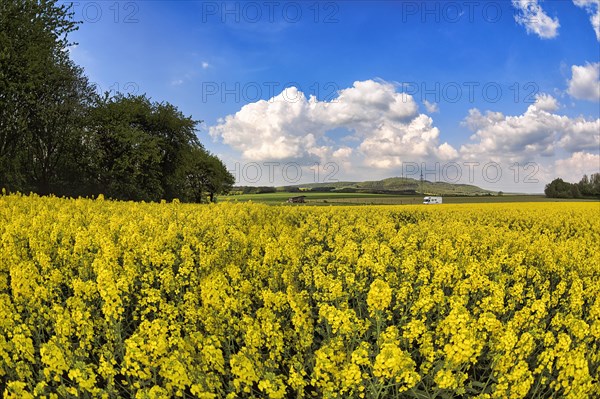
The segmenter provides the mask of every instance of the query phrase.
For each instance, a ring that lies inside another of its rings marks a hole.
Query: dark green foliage
[[[56,1],[0,0],[0,185],[16,190],[32,190],[45,194],[60,186],[68,171],[70,160],[64,155],[76,143],[73,134],[77,128],[91,91],[86,79],[79,68],[69,60],[67,49],[69,45],[67,35],[78,27],[71,19],[66,5],[59,6]]]
[[[571,192],[572,185],[571,183],[565,182],[561,179],[557,178],[547,185],[546,186],[544,191],[547,197],[556,198],[572,198],[572,190]]]
[[[600,173],[593,173],[588,179],[588,175],[584,175],[580,182],[577,185],[580,192],[582,196],[591,196],[600,197]]]
[[[564,182],[562,179],[558,178],[553,181],[545,187],[545,193],[547,197],[554,198],[569,198],[592,197],[600,197],[600,173],[595,173],[589,178],[585,174],[579,183],[573,183]]]
[[[228,193],[231,189],[235,181],[233,176],[229,173],[222,161],[215,156],[205,151],[202,146],[191,148],[185,155],[183,162],[180,164],[181,168],[181,173],[177,175],[181,177],[183,182],[182,189],[182,198],[188,201],[199,202],[203,201],[202,194],[207,193],[208,197],[208,201],[213,202],[216,194],[223,193]]]
[[[278,192],[276,188],[272,186],[237,186],[232,189],[238,194],[262,194],[273,193]],[[298,190],[293,192],[300,192],[299,188]],[[288,190],[283,190],[286,191]]]
[[[161,154],[159,144],[159,139],[148,131],[148,121],[151,117],[151,105],[148,100],[144,98],[118,96],[114,98],[106,98],[98,103],[92,111],[90,117],[90,134],[89,146],[92,152],[91,162],[88,171],[93,194],[103,193],[108,197],[117,199],[150,200],[157,200],[163,197],[163,189],[161,183]]]
[[[156,201],[161,199],[191,201],[213,200],[216,194],[228,192],[234,180],[220,160],[206,151],[196,137],[197,121],[185,116],[172,104],[152,102],[145,96],[131,96],[99,97],[82,70],[70,60],[68,35],[78,28],[67,5],[54,1],[0,0],[0,187],[13,191],[35,192],[44,195],[79,196],[103,194],[113,199]]]

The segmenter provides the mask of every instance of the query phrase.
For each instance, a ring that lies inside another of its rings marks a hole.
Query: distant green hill
[[[352,182],[343,182],[313,183],[276,187],[277,191],[318,191],[341,192],[374,193],[412,194],[439,195],[489,195],[497,193],[473,185],[461,184],[455,184],[444,182],[433,182],[425,180],[422,184],[419,180],[409,178],[394,177],[376,181]]]

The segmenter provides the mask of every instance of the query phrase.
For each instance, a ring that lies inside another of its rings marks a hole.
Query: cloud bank
[[[367,80],[355,82],[352,87],[340,90],[337,97],[331,101],[320,101],[314,96],[307,97],[295,87],[286,88],[278,95],[268,100],[263,100],[245,105],[236,114],[227,116],[209,130],[211,136],[241,152],[244,158],[258,161],[269,160],[314,159],[325,161],[353,156],[362,158],[367,166],[387,168],[399,165],[408,158],[450,159],[458,155],[457,151],[446,143],[439,144],[439,129],[434,126],[432,118],[419,112],[419,107],[411,95],[397,92],[393,84],[381,81]],[[346,132],[342,140],[358,142],[355,148],[337,145],[327,134],[334,131]]]
[[[398,175],[406,163],[427,163],[427,165],[472,162],[482,165],[488,162],[495,162],[506,168],[517,163],[522,166],[532,162],[538,165],[541,179],[553,178],[555,170],[570,171],[568,176],[574,176],[600,169],[597,164],[600,147],[600,119],[588,119],[582,116],[572,117],[559,114],[561,106],[556,98],[548,94],[538,94],[534,103],[528,106],[522,114],[510,115],[491,110],[470,109],[461,124],[473,133],[458,149],[442,140],[440,129],[436,127],[432,117],[422,112],[412,96],[398,91],[396,85],[383,81],[366,80],[354,82],[353,86],[339,91],[338,96],[330,101],[321,101],[313,96],[307,97],[295,87],[287,88],[273,98],[244,105],[237,113],[226,116],[208,130],[211,136],[238,151],[247,162],[296,162],[301,165],[332,162],[339,166],[343,176],[358,179],[373,179],[385,176]],[[527,192],[536,192],[531,186],[526,186]],[[578,72],[573,74],[576,81],[581,76]],[[486,181],[475,182],[486,186]],[[506,180],[511,172],[507,171]]]
[[[477,157],[488,156],[496,160],[519,161],[530,160],[539,156],[554,156],[557,150],[564,150],[570,152],[589,150],[598,150],[600,143],[600,119],[588,120],[582,117],[572,118],[554,113],[559,109],[558,101],[552,96],[545,94],[539,94],[534,104],[530,105],[522,115],[508,116],[500,112],[487,111],[484,115],[477,109],[472,109],[462,123],[475,133],[471,137],[472,142],[461,146],[460,152],[463,157],[471,159]]]

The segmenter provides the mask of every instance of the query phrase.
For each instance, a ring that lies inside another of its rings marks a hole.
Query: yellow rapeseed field
[[[271,207],[254,204],[187,205],[176,203],[149,204],[12,195],[0,197],[0,387],[5,398],[177,397],[220,398],[600,398],[600,203],[564,203],[365,207]]]

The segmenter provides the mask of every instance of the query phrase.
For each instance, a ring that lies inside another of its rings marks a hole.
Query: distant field
[[[405,196],[382,194],[348,193],[329,193],[325,192],[305,193],[279,193],[257,194],[249,194],[225,196],[218,197],[220,202],[230,202],[228,201],[246,202],[250,201],[272,205],[285,204],[288,198],[295,196],[302,195],[306,196],[306,204],[311,205],[367,205],[371,204],[386,205],[413,205],[422,204],[423,196]],[[443,202],[452,204],[463,203],[488,203],[511,202],[562,202],[585,201],[594,201],[590,200],[556,199],[547,198],[543,195],[504,195],[502,196],[485,196],[443,197]],[[303,205],[301,204],[289,204],[292,205]]]

